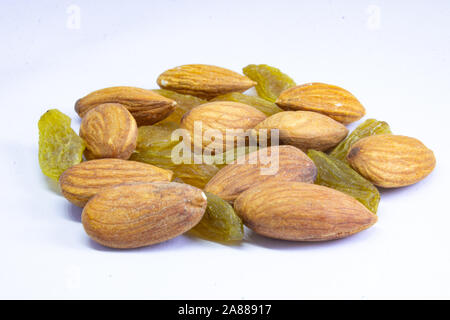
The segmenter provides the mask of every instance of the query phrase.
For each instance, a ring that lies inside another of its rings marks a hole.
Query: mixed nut
[[[136,248],[166,241],[184,233],[219,242],[241,241],[244,237],[243,224],[257,233],[271,238],[298,241],[322,241],[343,238],[368,228],[376,223],[380,194],[377,187],[390,188],[411,185],[425,178],[435,167],[434,153],[415,138],[392,134],[387,122],[368,119],[350,133],[345,125],[361,119],[365,114],[365,109],[351,93],[337,86],[321,83],[296,84],[291,78],[276,68],[266,65],[249,65],[243,69],[244,75],[216,66],[195,64],[180,66],[163,72],[156,80],[161,89],[150,90],[126,86],[106,88],[91,93],[75,102],[75,111],[82,117],[79,136],[70,128],[71,119],[56,109],[48,110],[39,121],[39,162],[43,173],[59,182],[61,192],[68,201],[83,208],[82,223],[87,234],[98,243],[113,248]],[[258,97],[242,93],[255,86]]]

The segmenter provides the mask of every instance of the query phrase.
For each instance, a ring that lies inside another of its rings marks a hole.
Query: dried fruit
[[[274,103],[261,98],[255,96],[251,96],[237,92],[234,92],[219,96],[210,101],[229,101],[247,104],[257,109],[262,112],[267,116],[270,116],[276,113],[284,111]]]
[[[164,169],[172,170],[174,165],[172,161],[171,154],[171,150],[155,151],[148,149],[138,149],[131,155],[130,160],[154,165]]]
[[[235,241],[243,240],[244,232],[242,220],[236,214],[233,208],[230,204],[214,194],[209,193],[205,193],[207,197],[207,207],[204,215],[202,219],[194,228],[190,230],[191,234],[210,240],[222,242]]]
[[[389,188],[405,186],[413,184],[425,178],[434,169],[436,161],[433,152],[417,139],[405,136],[393,135],[375,135],[364,138],[353,144],[348,153],[347,160],[354,169],[367,179],[376,185],[382,187]]]
[[[170,115],[159,123],[174,122],[180,124],[182,116],[193,108],[197,106],[208,102],[209,101],[190,95],[178,93],[170,90],[158,89],[152,90],[160,95],[175,101],[177,102],[175,109]]]
[[[154,151],[150,149],[142,149],[137,151],[131,156],[130,160],[147,163],[169,170],[173,171],[173,177],[179,181],[192,185],[201,189],[203,189],[206,184],[219,170],[219,168],[212,164],[196,164],[192,162],[187,164],[182,163],[180,164],[174,164],[171,156],[172,150],[168,149],[160,151]]]
[[[142,162],[150,164],[173,171],[174,175],[174,179],[184,182],[202,189],[206,184],[216,173],[219,169],[214,164],[195,164],[193,158],[192,154],[185,156],[191,159],[191,163],[185,164],[175,164],[172,160],[172,149],[180,142],[177,140],[172,141],[171,136],[174,129],[175,131],[178,127],[176,123],[160,123],[150,126],[143,126],[139,128],[138,141],[136,152],[132,154],[130,160]]]
[[[321,185],[335,189],[347,194],[355,198],[371,211],[376,214],[380,198],[380,194],[375,186],[352,169],[347,163],[319,151],[311,150],[307,154],[314,162],[317,168],[317,175],[315,183]]]
[[[101,104],[108,103],[119,103],[125,106],[135,119],[138,125],[150,125],[162,120],[171,114],[174,110],[176,106],[176,102],[170,99],[164,97],[150,90],[132,87],[121,86],[119,87],[111,87],[95,91],[80,99],[75,103],[75,109],[81,118],[91,109]]]
[[[107,103],[98,106],[92,109],[83,117],[80,128],[80,137],[83,138],[87,146],[87,159],[112,158],[128,159],[136,147],[137,139],[137,125],[135,120],[128,110],[120,104]]]
[[[258,150],[259,149],[255,146],[250,147],[246,146],[247,147],[238,147],[227,151],[220,154],[214,155],[214,163],[215,163],[217,167],[221,168],[227,165],[232,163],[239,157],[244,156],[250,152],[254,152]]]
[[[39,134],[39,162],[42,172],[47,176],[53,179],[57,180],[63,171],[82,161],[82,155],[85,148],[85,142],[75,133],[71,127],[71,119],[67,116],[56,109],[52,109],[43,114],[38,122]]]
[[[348,129],[340,123],[324,115],[318,113],[306,111],[284,111],[269,117],[257,125],[254,130],[257,134],[259,130],[264,129],[269,130],[274,129],[278,129],[281,142],[297,147],[306,152],[307,150],[312,149],[323,151],[335,146],[344,139],[348,132]]]
[[[172,140],[172,135],[173,131],[179,128],[178,124],[173,122],[162,122],[157,124],[149,126],[143,126],[139,127],[138,131],[137,150],[150,149],[156,151],[171,149],[180,142],[177,140]]]
[[[189,184],[196,187],[203,189],[213,176],[215,176],[220,169],[214,165],[202,164],[180,164],[173,167],[174,177],[179,179],[185,183]]]
[[[313,183],[316,176],[317,170],[312,160],[307,157],[302,151],[292,146],[273,146],[268,148],[264,148],[248,154],[223,168],[209,181],[205,188],[205,191],[212,193],[227,201],[232,202],[237,198],[239,194],[246,190],[263,182],[270,181],[299,181]]]
[[[218,101],[201,105],[188,112],[183,118],[181,123],[181,127],[189,131],[193,144],[200,148],[207,149],[213,152],[217,150],[226,150],[226,145],[233,145],[240,139],[245,140],[248,136],[247,130],[251,129],[266,118],[264,114],[258,110],[245,104],[233,102],[222,101]],[[201,135],[194,135],[194,128],[196,123],[201,125]],[[211,139],[209,139],[206,133],[207,131],[212,132],[213,129],[220,133]],[[233,133],[227,135],[226,133]]]
[[[386,122],[373,119],[368,119],[351,132],[349,136],[336,146],[330,154],[332,156],[339,159],[339,160],[346,161],[346,156],[351,146],[357,141],[365,137],[378,134],[392,134],[389,126]]]
[[[82,222],[85,230],[92,239],[105,246],[115,248],[136,248],[162,242],[175,237],[187,231],[196,225],[202,218],[206,208],[206,195],[199,189],[185,184],[173,183],[160,183],[125,184],[105,189],[92,198],[84,208],[82,215]]]
[[[150,182],[159,181],[170,181],[172,177],[172,172],[147,164],[137,162],[118,159],[101,159],[83,162],[64,171],[59,180],[62,193],[67,200],[76,205],[82,207],[96,194],[100,192],[106,188],[124,183]]]
[[[275,102],[280,94],[282,92],[287,89],[296,85],[296,84],[290,77],[283,73],[279,69],[264,64],[256,65],[252,64],[243,68],[243,73],[248,77],[253,80],[257,82],[256,88],[258,95],[262,98],[267,100],[271,102]]]
[[[321,83],[309,83],[289,88],[281,93],[276,102],[277,105],[286,110],[295,110],[314,111],[328,116],[339,122],[346,124],[356,121],[363,117],[365,113],[365,109],[361,104],[351,93],[344,89],[337,86]]]
[[[372,226],[377,220],[377,216],[372,213],[359,202],[352,197],[336,190],[322,186],[292,181],[278,181],[261,184],[244,192],[235,200],[234,207],[237,213],[243,220],[245,225],[257,233],[272,238],[297,241],[322,241],[342,238],[356,233]]]
[[[166,71],[158,77],[157,82],[161,88],[175,91],[183,94],[187,94],[206,99],[210,99],[222,94],[230,92],[242,92],[254,86],[256,83],[244,76],[230,70],[215,66],[198,64],[190,64],[177,67]]]

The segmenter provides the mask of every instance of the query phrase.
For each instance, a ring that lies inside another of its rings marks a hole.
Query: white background
[[[450,298],[450,272],[449,147],[450,1],[262,1],[26,1],[2,0],[0,6],[0,147],[1,201],[0,240],[0,298],[178,298],[182,299],[227,298],[243,299],[356,298]],[[165,243],[142,249],[123,251],[107,249],[92,242],[84,232],[80,220],[81,209],[72,206],[61,196],[41,173],[38,164],[38,118],[49,108],[58,108],[73,118],[73,127],[77,132],[80,122],[73,108],[75,100],[94,90],[119,84],[155,89],[157,76],[168,68],[187,63],[201,63],[218,65],[240,72],[242,67],[251,63],[265,63],[279,67],[300,83],[318,81],[339,85],[353,92],[367,109],[367,116],[388,121],[395,133],[417,137],[436,153],[437,167],[428,178],[414,186],[383,192],[379,210],[379,221],[373,228],[346,239],[323,243],[293,243],[262,238],[249,232],[243,245],[232,247],[182,236]]]

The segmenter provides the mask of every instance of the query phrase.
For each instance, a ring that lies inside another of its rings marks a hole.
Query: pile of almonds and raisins
[[[132,87],[112,87],[93,92],[75,102],[75,110],[82,119],[78,136],[71,128],[71,119],[56,109],[48,110],[39,121],[39,161],[43,174],[58,181],[62,195],[76,206],[83,207],[82,223],[88,235],[102,245],[115,248],[136,248],[166,241],[184,233],[219,242],[235,242],[244,239],[244,225],[259,234],[272,238],[299,241],[321,241],[342,238],[366,229],[376,223],[380,195],[377,187],[393,188],[411,185],[425,178],[435,167],[434,153],[415,138],[392,134],[387,122],[368,119],[349,134],[345,125],[361,119],[365,114],[365,109],[351,93],[337,86],[321,83],[296,84],[290,77],[273,67],[265,65],[249,65],[243,69],[245,76],[223,68],[207,65],[184,65],[163,72],[156,80],[161,89],[150,90]],[[241,93],[256,87],[257,97]],[[173,157],[181,154],[181,162]]]

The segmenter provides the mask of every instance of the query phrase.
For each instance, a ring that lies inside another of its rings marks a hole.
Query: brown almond
[[[215,194],[225,200],[232,202],[244,191],[261,183],[269,181],[299,181],[309,183],[313,183],[317,174],[317,169],[313,161],[304,153],[300,150],[292,146],[273,146],[250,153],[219,170],[215,176],[209,181],[205,187],[205,191]],[[270,166],[274,166],[274,171],[269,170]],[[269,161],[273,155],[273,162]]]
[[[183,116],[180,126],[189,132],[194,145],[211,150],[218,148],[225,150],[226,144],[233,144],[239,139],[243,139],[248,138],[249,134],[248,130],[253,128],[267,117],[263,113],[255,108],[245,104],[235,102],[223,101],[217,101],[203,104],[194,108]],[[215,130],[220,133],[213,141],[206,136],[205,132]],[[196,122],[202,126],[202,136],[194,135]],[[231,134],[230,136],[225,135],[227,132]]]
[[[170,99],[164,97],[150,90],[133,87],[121,86],[116,87],[111,87],[95,91],[80,99],[75,103],[75,109],[81,118],[91,109],[101,104],[108,103],[119,103],[125,106],[135,119],[138,125],[150,125],[162,120],[168,116],[175,110],[176,102]]]
[[[285,111],[274,114],[254,127],[257,134],[260,129],[270,130],[275,129],[279,129],[279,137],[282,142],[297,147],[306,152],[310,149],[325,151],[335,146],[345,138],[348,133],[348,129],[343,125],[327,116],[315,112],[303,111]]]
[[[344,124],[347,124],[358,120],[365,115],[365,109],[357,99],[348,91],[340,87],[322,83],[309,83],[290,88],[282,92],[276,102],[277,105],[286,110],[300,110],[317,112],[328,116]]]
[[[138,162],[116,159],[102,159],[83,162],[72,167],[63,172],[59,181],[60,186],[63,196],[72,203],[78,206],[82,207],[96,194],[106,188],[123,183],[152,182],[159,181],[170,181],[172,177],[172,172],[152,165]]]
[[[260,184],[244,192],[235,200],[234,205],[237,214],[242,218],[245,225],[257,233],[271,238],[296,241],[322,241],[343,238],[368,228],[377,221],[377,216],[372,213],[354,198],[339,191],[319,185],[290,181],[277,181]]]
[[[191,229],[202,219],[207,203],[205,194],[199,189],[186,184],[172,183],[165,183],[124,184],[105,189],[92,198],[83,209],[82,220],[85,231],[95,241],[105,246],[115,248],[134,248],[146,246],[162,242],[173,238]]]
[[[351,166],[367,179],[377,186],[388,188],[400,187],[413,184],[425,178],[434,169],[436,162],[433,152],[417,139],[411,137],[396,135],[374,135],[362,139],[353,144],[347,155],[347,159]]]
[[[98,106],[92,109],[83,117],[80,128],[80,136],[86,143],[87,149],[89,153],[88,159],[111,158],[128,159],[136,148],[138,131],[136,121],[127,109],[120,104],[107,103]]]
[[[181,93],[196,96],[201,98],[210,99],[220,95],[232,92],[243,92],[257,84],[247,77],[230,70],[215,66],[199,64],[191,64],[189,65],[184,65],[165,71],[158,77],[157,82],[161,88],[175,91]]]

